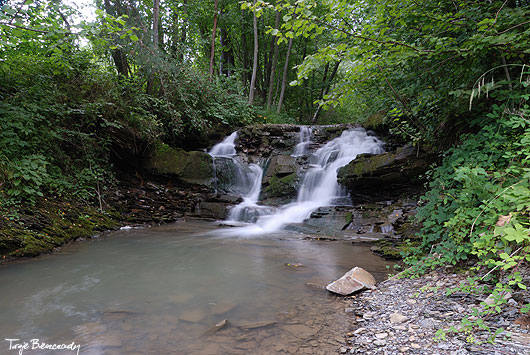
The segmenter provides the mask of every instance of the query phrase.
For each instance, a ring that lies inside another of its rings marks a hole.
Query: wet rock
[[[338,170],[338,182],[349,189],[352,197],[355,201],[364,201],[368,199],[375,199],[392,198],[407,190],[412,186],[421,184],[420,176],[427,170],[433,159],[430,155],[422,152],[418,155],[417,148],[412,146],[404,146],[394,151],[377,155],[365,154],[361,154],[354,160],[344,167]]]
[[[246,323],[236,326],[242,329],[248,330],[252,330],[256,329],[269,327],[277,324],[277,322],[275,321],[258,321],[260,322],[256,322]]]
[[[152,149],[143,160],[142,165],[144,169],[151,170],[158,174],[173,176],[180,181],[190,184],[195,184],[199,185],[212,186],[213,178],[214,174],[211,156],[204,152],[194,151],[188,152],[181,149],[171,147],[161,142],[157,142]]]
[[[211,309],[211,313],[214,315],[220,315],[225,314],[235,309],[237,305],[234,303],[220,303],[213,305]]]
[[[283,325],[282,329],[295,336],[302,339],[306,339],[316,334],[317,331],[313,328],[300,324],[295,324],[291,325]]]
[[[266,199],[268,203],[281,204],[282,202],[285,203],[292,199],[296,197],[298,191],[299,183],[300,182],[297,173],[293,172],[293,173],[280,177],[276,176],[269,177],[266,182],[264,180],[264,185],[263,189],[262,194],[263,199]]]
[[[297,169],[296,158],[286,155],[278,155],[272,157],[269,162],[263,178],[263,183],[268,183],[269,179],[275,176],[278,177],[283,177],[291,174],[296,173]]]
[[[218,220],[222,220],[226,219],[227,215],[227,204],[220,202],[207,202],[203,201],[199,203],[199,212],[202,218],[210,218]]]
[[[217,323],[203,334],[204,335],[209,336],[207,335],[212,335],[216,333],[224,328],[228,326],[229,323],[227,319],[225,319]]]
[[[190,310],[192,311],[187,311],[181,314],[179,317],[180,320],[192,323],[197,323],[204,319],[205,315],[203,311],[197,310]]]
[[[309,281],[305,283],[305,286],[309,288],[318,289],[326,289],[326,285],[324,282],[320,281]]]
[[[339,279],[327,285],[326,288],[328,291],[342,295],[348,295],[360,290],[367,288],[371,288],[375,286],[376,282],[375,278],[369,273],[363,269],[358,267],[355,267],[349,271]]]

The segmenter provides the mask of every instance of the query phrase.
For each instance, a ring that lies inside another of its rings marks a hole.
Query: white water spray
[[[231,222],[254,222],[258,216],[267,212],[270,208],[257,205],[261,188],[261,183],[263,174],[263,170],[258,164],[250,164],[248,167],[236,159],[235,139],[237,138],[237,131],[236,131],[219,143],[213,146],[209,153],[213,159],[215,179],[217,177],[215,159],[230,159],[235,167],[236,171],[236,182],[238,191],[243,191],[243,201],[238,205],[231,208],[228,219]]]
[[[294,153],[291,155],[294,157],[299,157],[304,156],[308,154],[310,144],[312,143],[311,140],[312,128],[307,126],[300,126],[299,141],[295,148]]]
[[[235,144],[235,140],[237,137],[237,130],[230,135],[226,137],[223,141],[213,146],[211,150],[208,153],[213,157],[231,157],[236,155]]]
[[[320,207],[331,205],[335,199],[347,197],[346,191],[340,187],[337,181],[337,170],[346,165],[358,155],[364,153],[378,154],[383,152],[381,141],[375,137],[368,135],[364,129],[354,129],[343,132],[341,136],[332,140],[317,150],[311,158],[312,167],[307,172],[299,190],[296,202],[281,207],[275,213],[264,215],[258,218],[255,223],[243,227],[223,231],[223,235],[242,236],[240,237],[272,233],[280,230],[288,224],[299,223],[310,217],[311,213]]]

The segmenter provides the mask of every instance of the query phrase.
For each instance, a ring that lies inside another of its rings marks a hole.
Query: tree
[[[275,35],[273,35],[271,40],[273,44],[273,53],[271,61],[271,67],[268,85],[267,104],[267,110],[271,109],[272,102],[274,83],[275,79],[275,75],[278,58],[278,41]],[[275,18],[274,29],[277,29],[279,25],[280,15],[280,11],[275,11]]]
[[[281,111],[284,98],[288,73],[289,67],[289,61],[293,42],[293,38],[289,38],[288,42],[287,51],[284,64],[281,85],[280,96],[278,102],[277,109],[277,113],[280,113]]]
[[[256,82],[256,78],[258,66],[258,55],[259,45],[258,38],[257,19],[255,11],[253,13],[253,31],[254,37],[253,35],[254,40],[253,61],[253,65],[251,81],[249,91],[249,105],[252,105],[254,101],[254,95]],[[255,6],[256,0],[254,0],[254,4]]]
[[[218,11],[218,0],[214,0],[214,11],[213,26],[211,43],[210,58],[209,69],[209,73],[210,81],[212,77],[214,72],[215,46],[216,34],[217,29]]]

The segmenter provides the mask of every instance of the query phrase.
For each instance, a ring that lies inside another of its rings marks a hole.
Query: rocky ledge
[[[458,329],[463,316],[470,314],[473,308],[480,308],[482,300],[468,293],[457,293],[447,296],[446,289],[454,287],[466,279],[467,275],[451,273],[451,268],[428,274],[416,279],[404,279],[392,278],[379,284],[378,288],[345,298],[350,301],[344,312],[351,314],[352,330],[346,334],[345,346],[340,347],[339,353],[346,354],[448,354],[454,355],[475,354],[530,354],[530,317],[520,313],[520,303],[513,298],[508,299],[508,305],[503,312],[485,320],[485,324],[494,331],[502,327],[507,331],[500,333],[494,345],[487,342],[490,333],[483,330],[475,330],[471,333],[461,332],[448,334],[445,339],[437,338],[436,333],[439,329],[448,329],[452,326]]]
[[[362,154],[347,165],[338,170],[338,182],[347,187],[354,201],[359,202],[397,198],[397,196],[415,191],[423,184],[422,174],[426,172],[435,157],[432,155],[421,151],[411,145],[407,145],[399,148],[393,151],[375,155],[369,154]]]

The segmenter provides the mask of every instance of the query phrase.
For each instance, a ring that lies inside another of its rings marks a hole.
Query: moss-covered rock
[[[0,220],[0,255],[4,261],[12,258],[34,256],[49,252],[73,240],[83,237],[90,237],[103,230],[113,229],[117,227],[118,223],[112,214],[102,213],[91,207],[83,206],[74,206],[66,202],[52,202],[45,200],[31,210],[21,211],[9,218],[5,217]]]
[[[171,175],[184,182],[189,184],[193,184],[211,186],[213,181],[214,174],[211,156],[206,153],[198,151],[194,151],[188,152],[181,149],[171,147],[162,142],[158,141],[145,160],[142,167],[153,171],[158,174]]]
[[[422,174],[426,171],[433,160],[433,157],[423,152],[418,152],[416,148],[412,146],[405,146],[393,151],[377,155],[365,154],[361,154],[354,160],[344,167],[338,170],[338,182],[348,188],[353,199],[358,201],[365,200],[367,195],[377,199],[393,198],[410,188],[420,185],[422,181]]]
[[[289,200],[295,198],[297,193],[299,181],[298,177],[296,173],[292,173],[282,177],[273,176],[268,179],[268,185],[263,189],[262,193],[264,199],[276,199]]]

